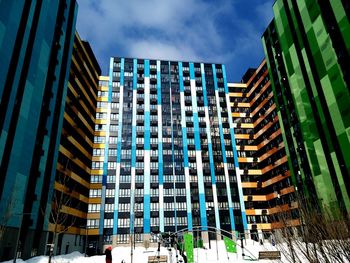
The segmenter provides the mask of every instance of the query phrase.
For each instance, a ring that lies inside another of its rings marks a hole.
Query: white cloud
[[[177,60],[198,61],[224,63],[230,66],[234,65],[236,68],[227,67],[228,70],[237,70],[240,66],[236,63],[243,63],[242,60],[252,61],[252,59],[245,59],[258,57],[262,59],[262,48],[260,38],[270,19],[272,12],[272,0],[262,2],[252,3],[253,7],[243,14],[238,12],[237,7],[242,4],[241,0],[217,0],[213,1],[197,0],[78,0],[79,4],[77,27],[78,31],[82,38],[89,41],[103,69],[107,69],[110,56],[119,56]],[[252,14],[250,20],[246,17]],[[256,65],[244,65],[244,67]]]
[[[121,55],[133,57],[149,57],[176,60],[184,59],[189,60],[197,60],[202,58],[204,53],[207,56],[221,55],[224,36],[220,35],[214,20],[222,13],[226,12],[229,8],[230,4],[230,0],[221,0],[217,8],[214,9],[210,4],[197,0],[148,0],[150,1],[138,0],[121,1],[111,0],[96,1],[90,0],[80,0],[79,5],[77,28],[81,36],[91,42],[94,50],[98,57],[105,55],[112,56],[117,54],[110,52],[117,52],[116,48],[122,46],[125,50],[121,51],[127,53]]]

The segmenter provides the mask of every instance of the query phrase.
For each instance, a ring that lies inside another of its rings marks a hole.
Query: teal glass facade
[[[38,254],[44,253],[48,220],[50,212],[53,184],[55,176],[57,154],[62,124],[67,82],[74,38],[77,6],[75,0],[57,1],[21,1],[0,1],[0,54],[1,58],[0,73],[0,175],[0,211],[3,223],[6,227],[5,233],[1,246],[0,257],[3,259],[14,258],[16,243],[19,244],[19,254],[25,258]]]

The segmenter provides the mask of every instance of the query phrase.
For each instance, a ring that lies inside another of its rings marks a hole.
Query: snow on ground
[[[235,262],[239,263],[246,262],[250,259],[246,257],[246,261],[242,257],[242,249],[237,245],[237,253],[227,253],[223,241],[218,241],[218,250],[216,250],[216,240],[211,241],[211,249],[194,249],[194,261],[197,263],[216,263]],[[100,256],[84,257],[84,255],[78,252],[74,252],[70,254],[52,257],[52,263],[66,263],[70,262],[75,263],[105,263],[105,256]],[[259,251],[267,251],[276,250],[276,247],[272,246],[269,242],[266,242],[262,245],[252,240],[247,240],[243,243],[245,247],[244,252],[252,258],[257,259]],[[148,256],[157,256],[157,248],[151,247],[147,250],[142,247],[136,247],[134,251],[133,263],[148,263]],[[130,247],[117,247],[112,250],[113,263],[119,263],[123,260],[127,263],[131,262],[130,259],[130,254],[131,250]],[[38,256],[24,261],[20,259],[17,260],[18,263],[48,263],[48,256]],[[168,263],[176,263],[176,257],[174,248],[170,251],[163,247],[161,247],[160,255],[168,255]],[[277,262],[279,261],[261,260],[261,262]],[[10,260],[2,263],[11,263],[14,261]],[[178,259],[182,259],[180,255]],[[283,254],[282,256],[282,263],[283,261]]]

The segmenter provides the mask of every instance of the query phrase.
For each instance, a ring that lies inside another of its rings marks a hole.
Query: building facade
[[[100,248],[104,245],[129,243],[131,236],[136,242],[142,242],[151,238],[151,233],[166,232],[175,232],[186,228],[191,231],[197,226],[203,226],[202,238],[208,241],[208,227],[242,232],[247,230],[247,226],[238,160],[226,76],[225,65],[214,64],[121,58],[111,58],[109,77],[101,77],[97,107],[90,193],[88,213],[88,224],[89,244],[93,243]]]
[[[51,190],[53,185],[62,124],[67,82],[74,37],[77,6],[75,0],[57,1],[26,1],[0,1],[0,55],[1,59],[0,72],[0,137],[0,211],[2,231],[0,255],[1,259],[11,259],[17,254],[25,258],[38,254],[43,254],[46,243],[45,225],[49,217],[51,205]]]
[[[350,112],[349,108],[350,96],[349,90],[350,84],[350,70],[349,7],[346,1],[295,1],[277,0],[274,5],[275,19],[263,36],[263,41],[278,104],[281,114],[284,114],[283,125],[286,132],[286,142],[288,146],[292,163],[291,168],[296,177],[296,185],[304,184],[298,188],[310,193],[316,192],[320,206],[349,213],[350,209],[349,195],[350,191],[350,139]]]
[[[57,161],[56,174],[51,215],[48,227],[49,232],[48,243],[53,243],[54,233],[64,232],[56,236],[54,251],[55,254],[65,254],[75,251],[85,252],[86,246],[86,237],[87,233],[86,225],[87,219],[88,201],[90,189],[90,179],[94,137],[94,133],[97,97],[97,92],[101,70],[88,42],[81,40],[76,31],[75,36],[69,76],[62,131]]]
[[[228,84],[237,149],[239,166],[242,171],[241,178],[247,218],[248,228],[254,239],[268,237],[271,231],[282,226],[282,213],[288,213],[292,214],[288,218],[290,225],[299,225],[297,206],[293,196],[294,192],[293,180],[289,168],[288,160],[283,139],[284,135],[279,123],[281,117],[277,113],[274,97],[265,59],[257,70],[249,69],[243,78],[241,83],[230,83]]]

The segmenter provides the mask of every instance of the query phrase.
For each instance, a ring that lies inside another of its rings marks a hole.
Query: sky
[[[261,37],[273,16],[272,7],[274,0],[78,0],[79,8],[77,22],[77,29],[81,38],[89,42],[100,65],[103,74],[108,74],[109,60],[112,56],[200,62],[225,64],[228,81],[239,82],[246,71],[250,67],[258,67],[264,57],[263,48],[261,42]]]

